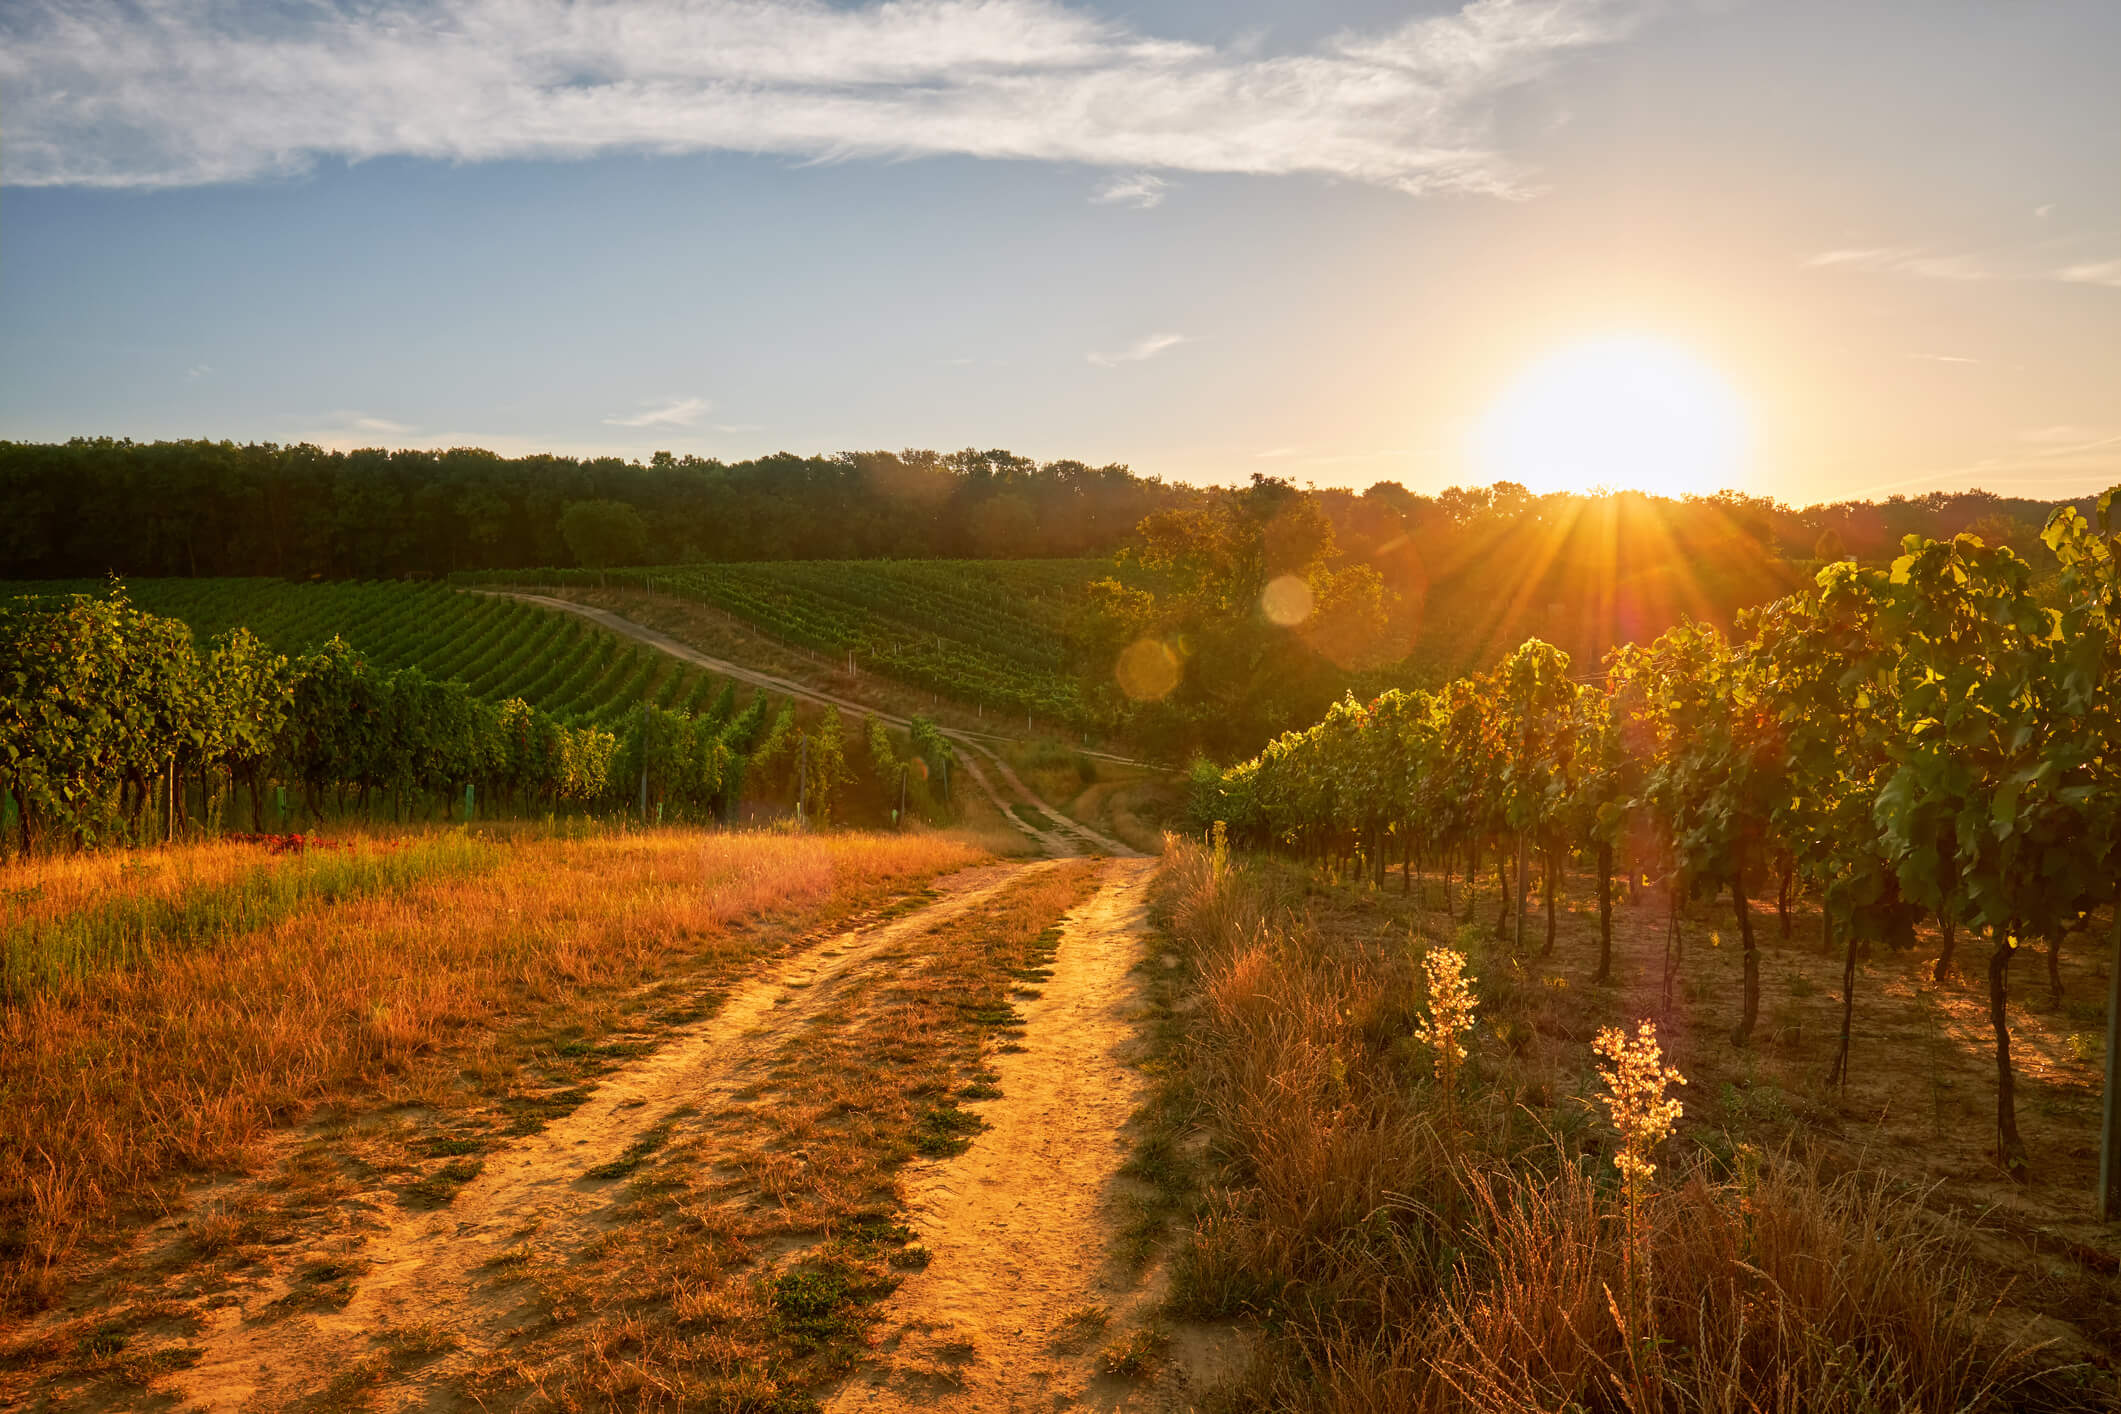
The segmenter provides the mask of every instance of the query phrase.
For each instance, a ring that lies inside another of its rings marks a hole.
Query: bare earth
[[[313,1395],[372,1351],[376,1339],[395,1329],[441,1326],[458,1341],[455,1351],[418,1372],[418,1389],[431,1395],[504,1342],[511,1322],[510,1297],[492,1295],[487,1270],[506,1252],[512,1261],[558,1260],[594,1232],[604,1209],[620,1199],[610,1186],[585,1182],[587,1169],[613,1159],[682,1103],[710,1112],[752,1081],[757,1061],[847,988],[866,985],[875,956],[945,919],[971,911],[1026,871],[1054,867],[1038,863],[973,869],[943,883],[939,901],[892,920],[829,938],[795,954],[730,998],[718,1013],[639,1062],[608,1077],[575,1113],[490,1155],[484,1169],[445,1210],[424,1214],[375,1209],[379,1220],[349,1259],[365,1267],[354,1298],[338,1311],[279,1315],[272,1304],[286,1292],[263,1288],[216,1312],[198,1340],[205,1356],[169,1381],[183,1401],[214,1410],[270,1406]]]
[[[1114,861],[1105,888],[1069,920],[1041,997],[1020,1004],[1027,1023],[1027,1048],[992,1060],[1003,1096],[981,1107],[990,1129],[962,1156],[930,1164],[912,1182],[913,1224],[935,1259],[887,1302],[885,1332],[874,1358],[825,1405],[830,1414],[876,1411],[1152,1410],[1187,1408],[1188,1372],[1175,1365],[1155,1384],[1099,1373],[1100,1352],[1143,1320],[1154,1289],[1107,1263],[1108,1244],[1124,1218],[1126,1127],[1146,1088],[1132,1061],[1143,998],[1132,969],[1140,957],[1151,862]]]
[[[1211,1368],[1223,1348],[1188,1331],[1155,1380],[1100,1373],[1103,1350],[1144,1325],[1159,1283],[1108,1263],[1111,1241],[1126,1217],[1128,1123],[1145,1089],[1135,1059],[1143,999],[1137,974],[1153,860],[1109,860],[1096,893],[1064,919],[1047,981],[1021,1000],[1022,1042],[989,1059],[1003,1094],[979,1107],[989,1127],[958,1157],[921,1163],[911,1176],[912,1224],[933,1259],[886,1303],[873,1355],[827,1403],[831,1410],[1189,1409],[1192,1374]],[[526,1313],[508,1268],[564,1261],[606,1222],[621,1193],[590,1175],[685,1105],[709,1114],[738,1101],[807,1021],[880,984],[910,941],[949,919],[970,916],[1014,882],[1057,863],[982,866],[941,882],[934,903],[812,943],[738,989],[712,1018],[682,1031],[654,1053],[609,1075],[574,1113],[496,1150],[448,1208],[416,1213],[381,1203],[327,1255],[359,1274],[350,1300],[337,1310],[290,1310],[286,1277],[256,1284],[207,1314],[197,1363],[159,1383],[183,1407],[236,1412],[333,1402],[334,1383],[376,1363],[378,1344],[409,1332],[447,1353],[376,1388],[376,1408],[458,1408],[466,1375],[505,1347]]]

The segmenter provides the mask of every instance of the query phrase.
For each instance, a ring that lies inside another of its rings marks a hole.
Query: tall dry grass
[[[1520,1103],[1551,1082],[1515,1083],[1509,985],[1484,987],[1486,1012],[1453,1121],[1444,1124],[1428,1052],[1412,1039],[1423,983],[1407,937],[1323,939],[1255,877],[1197,846],[1174,841],[1166,855],[1162,909],[1201,981],[1187,1070],[1214,1137],[1219,1171],[1191,1241],[1174,1258],[1173,1301],[1190,1315],[1262,1315],[1272,1339],[1240,1402],[1257,1408],[1346,1411],[1493,1410],[1930,1410],[2068,1406],[2076,1388],[1990,1319],[2000,1292],[1982,1288],[1963,1241],[1906,1196],[1858,1179],[1831,1180],[1797,1157],[1759,1157],[1741,1172],[1717,1174],[1705,1160],[1669,1154],[1639,1205],[1648,1288],[1639,1307],[1628,1299],[1628,1227],[1608,1144],[1588,1122],[1588,1090]]]
[[[211,945],[284,917],[305,904],[400,892],[443,876],[476,874],[495,867],[507,856],[494,839],[450,830],[389,840],[362,838],[314,852],[276,856],[254,844],[219,842],[160,848],[132,854],[75,855],[29,862],[0,876],[0,1003],[13,1002],[118,968],[156,965],[174,954]]]
[[[44,968],[0,1010],[0,1304],[33,1304],[53,1293],[53,1271],[87,1224],[106,1218],[187,1173],[244,1166],[262,1137],[331,1101],[445,1103],[468,1076],[507,1074],[510,1030],[566,1019],[594,1029],[610,1021],[624,992],[679,969],[711,978],[784,941],[794,927],[874,902],[982,855],[950,836],[731,834],[675,829],[561,838],[523,830],[453,844],[414,840],[396,855],[431,867],[390,874],[388,888],[310,891],[268,883],[344,867],[327,856],[266,856],[218,843],[146,856],[164,868],[140,870],[106,859],[44,863],[8,876],[10,889],[37,889],[35,928],[65,936],[70,919],[188,917],[186,890],[235,891],[282,900],[255,925],[170,947],[147,946],[100,965]],[[788,923],[780,930],[739,925],[764,917]]]

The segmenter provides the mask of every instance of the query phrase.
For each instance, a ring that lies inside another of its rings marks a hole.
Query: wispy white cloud
[[[2066,426],[2025,429],[2017,435],[2024,447],[1956,466],[1931,468],[1911,477],[1847,492],[1849,498],[1862,498],[1917,485],[1928,488],[1973,487],[2039,497],[2067,497],[2112,485],[2121,479],[2121,434],[2106,430]]]
[[[184,376],[187,381],[197,381],[211,375],[213,371],[211,366],[202,363],[192,365],[186,369]]]
[[[1524,195],[1530,179],[1499,145],[1492,114],[1498,97],[1546,74],[1567,54],[1624,39],[1659,0],[1483,0],[1377,33],[1338,33],[1307,53],[1284,55],[1154,38],[1059,0],[877,0],[849,7],[816,0],[368,0],[361,4],[245,5],[233,0],[17,0],[0,9],[0,86],[10,94],[7,182],[20,185],[175,186],[300,173],[325,156],[353,161],[393,155],[457,161],[727,150],[826,159],[937,154],[1082,163],[1134,172],[1314,173],[1406,190]]]
[[[1187,336],[1173,333],[1156,333],[1144,337],[1122,350],[1114,352],[1090,352],[1086,356],[1089,363],[1102,367],[1115,367],[1121,364],[1147,360],[1187,340]]]
[[[2018,440],[2028,443],[2067,448],[2094,448],[2112,444],[2117,439],[2112,429],[2089,427],[2071,424],[2062,424],[2020,430]]]
[[[1982,260],[1968,255],[1939,255],[1918,246],[1834,249],[1816,254],[1804,262],[1809,267],[1840,267],[1950,281],[1976,281],[1997,278],[1998,272]]]
[[[333,427],[344,431],[385,435],[403,435],[417,430],[415,425],[353,411],[342,411],[331,414],[328,420]]]
[[[1945,281],[1968,282],[1995,280],[2050,281],[2121,288],[2121,259],[2085,261],[2057,267],[2033,254],[1981,255],[1962,253],[1939,253],[1920,246],[1842,248],[1824,251],[1807,258],[1803,264],[1812,268],[1835,267]]]
[[[1126,205],[1144,209],[1153,208],[1163,201],[1169,185],[1165,180],[1151,173],[1134,172],[1117,174],[1104,183],[1090,200],[1097,204]]]
[[[1982,360],[1964,356],[1928,353],[1913,353],[1908,356],[1916,360],[1958,365],[1978,365]]]
[[[417,426],[355,410],[341,409],[318,415],[305,415],[297,425],[290,429],[289,441],[307,441],[327,448],[346,449],[376,446],[386,440],[393,446],[428,445],[411,435],[419,431]],[[465,445],[460,441],[446,445]]]
[[[1257,451],[1252,454],[1256,459],[1289,461],[1295,465],[1309,467],[1338,467],[1377,462],[1405,463],[1432,461],[1437,454],[1436,450],[1416,447],[1362,448],[1331,448],[1292,446],[1281,446]]]
[[[606,425],[628,428],[681,427],[694,425],[710,408],[712,404],[704,398],[688,397],[649,406],[642,411],[628,415],[613,414],[600,420]]]
[[[2072,264],[2057,271],[2057,278],[2068,283],[2093,284],[2121,288],[2121,259]]]

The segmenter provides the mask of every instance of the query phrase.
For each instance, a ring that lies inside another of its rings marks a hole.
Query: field
[[[840,663],[805,614],[954,617],[961,640],[1028,674],[1064,619],[1067,573],[1046,565],[951,581],[944,566],[781,566],[753,617],[653,579],[472,593],[432,586],[149,585],[182,625],[87,604],[13,630],[9,652],[43,678],[1,700],[41,745],[9,768],[42,812],[85,800],[76,834],[24,832],[0,885],[0,1403],[31,1408],[953,1410],[1085,1406],[1136,1411],[2098,1410],[2120,1395],[2121,1245],[2095,1205],[2112,960],[2112,564],[2082,527],[2062,526],[2053,585],[1974,538],[1916,548],[1889,568],[1839,567],[1730,632],[1683,622],[1589,681],[1563,652],[1534,639],[1479,676],[1340,703],[1227,770],[1202,761],[1182,779],[1051,732],[1012,741],[889,660]],[[305,668],[269,747],[246,747],[242,726],[274,705],[229,644],[192,676],[143,673],[238,613],[293,642],[345,624],[394,662],[495,689],[555,656],[541,693],[579,727],[468,704],[466,688]],[[421,826],[344,815],[331,839],[211,838],[218,790],[262,769],[322,791],[428,790],[447,805]],[[156,797],[153,725],[189,683],[218,711]],[[554,741],[523,810],[475,819],[472,798],[509,800],[509,750]],[[724,686],[696,717],[624,705],[709,680]],[[91,708],[109,681],[148,703],[109,738]],[[601,784],[569,798],[554,773],[593,747]],[[650,825],[635,790],[715,829]],[[76,680],[66,632],[113,673]]]
[[[679,713],[704,709],[722,686],[710,676],[582,621],[506,599],[466,594],[437,584],[328,582],[297,584],[268,579],[146,579],[126,582],[127,593],[140,608],[187,622],[202,643],[234,627],[247,628],[281,652],[293,655],[316,648],[335,635],[344,638],[378,669],[417,668],[432,679],[463,681],[477,697],[495,701],[516,697],[560,719],[610,725],[645,702]],[[84,581],[0,585],[0,595],[93,593],[104,586]]]
[[[836,694],[837,675],[802,657],[787,678],[773,671],[792,650],[751,638],[733,663],[625,619],[586,614],[571,604],[413,585],[299,586],[263,581],[148,581],[117,601],[88,584],[7,585],[11,602],[26,609],[6,630],[21,645],[31,677],[0,694],[0,711],[31,745],[18,780],[0,759],[0,857],[31,850],[37,838],[105,843],[404,815],[501,817],[562,811],[755,822],[797,812],[867,825],[939,824],[1020,834],[1034,849],[1075,850],[1010,812],[1009,802],[1033,797],[989,744],[915,719],[930,713],[977,720],[977,712],[938,709],[932,694]],[[219,636],[256,623],[297,656],[276,664],[250,640]],[[350,637],[354,658],[303,653],[339,633]],[[121,682],[138,710],[98,715]],[[75,639],[81,651],[52,654],[50,629]],[[1091,847],[1126,852],[1083,820]],[[951,762],[963,753],[990,761],[963,765],[952,789]],[[818,770],[806,767],[814,737]]]
[[[1839,961],[1818,951],[1816,911],[1767,950],[1778,991],[1765,1044],[1741,1050],[1727,1039],[1741,963],[1720,911],[1684,908],[1683,987],[1669,1011],[1660,1005],[1667,905],[1655,890],[1619,908],[1613,981],[1599,984],[1595,879],[1571,875],[1551,955],[1534,927],[1522,953],[1498,936],[1496,893],[1478,898],[1473,924],[1444,913],[1440,875],[1403,896],[1396,869],[1384,889],[1271,861],[1241,866],[1188,844],[1167,855],[1159,909],[1186,964],[1163,984],[1174,1066],[1154,1106],[1166,1120],[1162,1181],[1183,1198],[1166,1319],[1181,1325],[1270,1311],[1261,1358],[1240,1383],[1235,1408],[1290,1410],[1641,1408],[2112,1408],[2121,1335],[2121,1243],[2089,1214],[2095,1167],[2098,1030],[2109,964],[2097,946],[2065,954],[2063,998],[2018,1017],[2035,1183],[2011,1184],[1989,1151],[1983,1108],[1993,1081],[1980,979],[1931,980],[1928,955],[1877,956],[1863,966],[1852,1072],[1846,1089],[1828,1082],[1838,1018]],[[1600,1028],[1654,1021],[1684,1112],[1629,1216],[1592,1042]],[[1475,1020],[1450,1088],[1419,1033],[1437,994],[1421,963],[1445,947],[1467,958]]]
[[[2084,1217],[2100,953],[2062,956],[2063,1000],[2020,1021],[2032,1186],[2010,1184],[1981,1146],[1985,1061],[1978,982],[1930,980],[1926,955],[1866,962],[1850,1084],[1828,1085],[1839,971],[1801,901],[1786,941],[1762,915],[1778,996],[1763,1045],[1739,1051],[1724,1036],[1740,961],[1704,905],[1683,909],[1682,985],[1670,1010],[1659,1003],[1667,907],[1655,888],[1618,908],[1613,982],[1598,983],[1594,879],[1566,876],[1552,955],[1500,940],[1493,888],[1444,910],[1442,878],[1372,880],[1178,845],[1161,861],[998,861],[961,839],[605,830],[577,825],[367,832],[328,853],[276,854],[232,842],[34,862],[10,872],[14,951],[41,950],[0,1035],[0,1200],[7,1256],[0,1399],[21,1408],[318,1407],[989,1409],[1035,1397],[1130,1409],[2107,1408],[2121,1318],[2112,1235]],[[1628,1217],[1590,1039],[1653,1018],[1685,1110]],[[1467,957],[1475,1020],[1448,1090],[1435,1077],[1423,954],[1447,945]]]
[[[604,571],[493,572],[455,577],[463,583],[500,583],[571,589],[619,586],[688,598],[724,611],[789,644],[830,656],[998,712],[1031,712],[1070,724],[1082,718],[1080,691],[1067,663],[1065,634],[1070,607],[1090,579],[1104,576],[1141,577],[1104,560],[938,561],[801,561],[692,565]]]

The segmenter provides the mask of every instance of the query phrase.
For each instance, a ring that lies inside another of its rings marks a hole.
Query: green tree
[[[587,500],[568,503],[559,518],[558,530],[578,563],[588,568],[598,569],[644,561],[647,556],[647,526],[639,511],[629,504],[610,500]]]
[[[1176,675],[1157,673],[1159,695],[1142,715],[1154,745],[1178,756],[1197,750],[1233,756],[1280,729],[1322,713],[1345,687],[1347,672],[1400,658],[1404,646],[1394,642],[1382,580],[1369,566],[1343,565],[1332,525],[1316,496],[1277,478],[1255,476],[1249,486],[1219,493],[1201,505],[1161,510],[1140,521],[1132,557],[1164,579],[1161,589],[1126,588],[1111,580],[1096,587],[1074,635],[1091,691],[1111,702],[1117,690],[1135,695],[1121,656],[1137,641],[1152,640],[1173,656]]]

